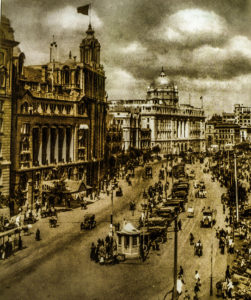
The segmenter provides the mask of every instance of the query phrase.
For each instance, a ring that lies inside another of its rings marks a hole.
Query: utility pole
[[[235,186],[236,202],[236,220],[238,224],[239,221],[239,213],[238,198],[238,189],[237,174],[237,169],[236,156],[236,152],[234,155],[234,164],[235,180]]]
[[[110,224],[111,236],[113,236],[113,185],[111,188],[111,209]]]
[[[210,296],[213,296],[213,243],[211,243],[211,269],[210,284]]]
[[[177,214],[175,218],[174,227],[174,262],[173,277],[173,281],[174,285],[173,290],[173,296],[172,300],[176,300],[177,298],[177,266],[178,248],[178,215],[178,211]]]

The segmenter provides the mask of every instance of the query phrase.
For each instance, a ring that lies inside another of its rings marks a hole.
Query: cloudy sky
[[[92,17],[92,23],[102,47],[102,61],[105,67],[107,79],[106,88],[110,99],[137,98],[145,98],[147,87],[159,73],[162,66],[171,80],[175,81],[179,88],[181,103],[188,103],[190,94],[192,104],[200,105],[199,99],[202,94],[204,98],[204,105],[210,114],[215,112],[232,111],[233,103],[238,103],[251,106],[251,0],[97,0],[93,2]],[[46,63],[49,58],[49,43],[54,33],[58,44],[62,60],[66,58],[70,50],[79,57],[79,44],[84,36],[88,23],[88,17],[76,13],[76,7],[89,3],[85,0],[3,0],[3,13],[11,20],[15,33],[16,40],[20,41],[20,49],[26,53],[26,64],[35,64]]]

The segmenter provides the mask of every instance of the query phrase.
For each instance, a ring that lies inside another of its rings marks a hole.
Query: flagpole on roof
[[[90,6],[89,19],[89,25],[91,25],[91,21],[92,11],[92,5],[90,2]]]
[[[0,0],[0,23],[2,20],[2,0]]]

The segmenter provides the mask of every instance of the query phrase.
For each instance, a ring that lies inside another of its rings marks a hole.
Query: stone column
[[[189,119],[186,123],[186,137],[189,138]]]
[[[74,139],[75,129],[73,126],[71,129],[71,136],[70,147],[70,151],[69,156],[71,161],[73,162],[74,158]]]
[[[38,158],[39,166],[43,165],[42,164],[42,128],[40,127],[38,128],[39,134],[39,149]]]
[[[57,127],[55,131],[56,133],[56,138],[54,152],[54,156],[57,164],[58,160],[58,151],[59,153],[58,149],[59,143],[58,142],[59,138],[58,129]]]
[[[50,164],[50,160],[51,146],[51,129],[49,126],[47,129],[47,140],[46,155],[46,159],[48,162],[48,164]]]
[[[63,136],[64,134],[63,139],[63,146],[62,153],[62,157],[65,163],[66,161],[66,129],[64,126],[63,131]]]

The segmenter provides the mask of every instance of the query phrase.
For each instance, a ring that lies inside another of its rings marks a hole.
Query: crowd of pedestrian
[[[93,261],[102,265],[105,264],[113,264],[117,262],[116,258],[117,254],[117,244],[115,240],[110,236],[106,236],[106,238],[104,239],[98,239],[96,245],[94,242],[91,244],[90,255],[90,259]]]

